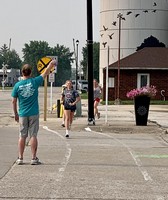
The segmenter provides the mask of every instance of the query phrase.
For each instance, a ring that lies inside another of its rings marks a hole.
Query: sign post
[[[58,57],[56,56],[47,56],[42,58],[38,61],[37,66],[37,68],[40,74],[42,74],[47,67],[49,63],[50,63],[52,59],[56,59],[56,60],[58,64]],[[47,80],[47,76],[44,81],[44,121],[46,121],[47,117],[47,85],[48,81]],[[51,82],[51,97],[50,102],[51,112],[52,110],[52,84],[55,80],[55,74],[53,73],[56,73],[56,69],[58,68],[54,67],[53,67],[50,72],[49,78],[49,82]]]
[[[42,74],[44,71],[46,67],[47,69],[48,64],[50,63],[52,59],[48,57],[44,57],[40,59],[37,64],[37,68],[40,74]],[[47,76],[44,81],[44,121],[46,121],[47,117]],[[53,68],[52,70],[54,70]]]
[[[46,121],[47,117],[47,76],[44,81],[44,121]]]
[[[55,73],[53,73],[49,74],[50,90],[50,104],[51,114],[52,112],[52,98],[53,100],[52,90],[53,82],[55,82]]]
[[[53,94],[52,90],[53,82],[55,82],[55,73],[57,73],[58,58],[58,56],[52,56],[48,55],[50,56],[46,56],[52,59],[55,59],[56,61],[56,65],[54,69],[50,75],[49,75],[50,89],[50,104],[51,114],[52,112],[52,101],[53,95],[51,94]]]

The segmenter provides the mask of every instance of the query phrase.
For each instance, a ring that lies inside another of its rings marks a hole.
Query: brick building
[[[157,95],[153,98],[159,100],[163,98],[161,95],[161,91],[164,90],[164,95],[166,100],[168,100],[168,48],[156,47],[147,47],[132,54],[120,60],[120,78],[119,99],[124,100],[129,99],[125,96],[127,92],[135,88],[139,88],[148,85],[152,85],[156,86],[157,90]],[[109,66],[108,74],[109,78],[108,83],[109,81],[108,98],[110,100],[115,100],[118,96],[118,61]],[[104,87],[103,94],[103,100],[105,100],[106,88],[106,67],[103,70],[103,83]]]

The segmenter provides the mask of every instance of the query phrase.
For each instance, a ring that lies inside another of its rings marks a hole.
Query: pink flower
[[[128,92],[127,93],[126,95],[127,97],[132,99],[136,97],[137,96],[139,96],[146,95],[150,97],[155,96],[157,92],[156,87],[151,85],[152,86],[145,86],[141,88],[134,89]]]

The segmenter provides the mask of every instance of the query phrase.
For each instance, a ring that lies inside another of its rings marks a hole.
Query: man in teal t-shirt
[[[39,86],[43,83],[43,77],[41,76],[39,76],[35,78],[31,78],[23,80],[22,80],[15,84],[15,85],[12,92],[12,97],[18,98],[19,100],[19,116],[22,117],[26,117],[36,115],[40,114],[39,113],[38,96],[38,90]]]
[[[19,156],[16,162],[18,164],[23,164],[23,155],[25,147],[26,139],[29,133],[30,138],[30,142],[32,155],[31,165],[41,164],[39,160],[36,156],[38,144],[37,135],[39,128],[39,114],[38,93],[38,89],[47,75],[51,72],[50,71],[55,64],[56,66],[56,61],[52,60],[48,65],[44,72],[39,76],[34,78],[31,77],[32,69],[30,65],[26,64],[22,67],[22,73],[23,77],[22,80],[16,83],[12,91],[12,95],[13,99],[12,99],[14,115],[15,115],[15,119],[20,125],[20,135],[18,143],[19,152]],[[18,100],[19,112],[18,111],[17,106],[17,102]]]

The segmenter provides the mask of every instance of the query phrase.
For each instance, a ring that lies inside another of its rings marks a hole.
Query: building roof
[[[157,69],[168,70],[168,48],[160,47],[146,47],[120,60],[120,69]],[[118,61],[109,66],[109,69],[118,69]]]

